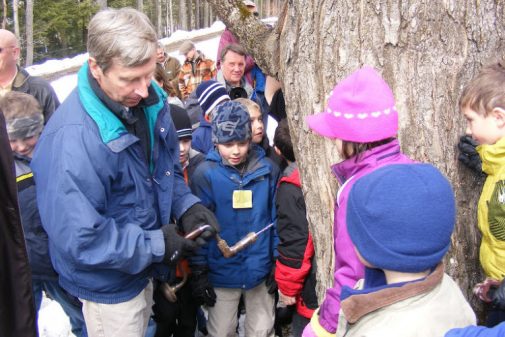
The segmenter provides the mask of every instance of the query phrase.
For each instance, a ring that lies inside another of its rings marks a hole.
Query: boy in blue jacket
[[[212,121],[212,135],[215,148],[208,153],[205,161],[198,166],[190,183],[193,191],[216,216],[221,228],[220,236],[230,247],[251,232],[258,232],[275,221],[275,209],[274,196],[279,170],[265,155],[263,149],[251,144],[251,127],[249,113],[242,104],[235,102],[225,102],[217,107],[215,117]],[[245,336],[273,336],[274,314],[274,296],[270,291],[275,288],[271,282],[275,248],[277,241],[275,227],[270,227],[259,235],[254,243],[230,257],[226,258],[218,247],[216,240],[212,240],[192,258],[193,292],[197,299],[208,306],[209,317],[207,326],[210,336],[220,337],[234,335],[237,322],[237,309],[241,295],[243,295],[246,309]]]
[[[35,98],[28,94],[10,91],[0,100],[0,109],[5,113],[7,130],[14,159],[20,213],[32,275],[32,286],[35,302],[35,311],[39,311],[41,304],[43,291],[60,304],[69,318],[73,334],[77,336],[87,336],[82,311],[82,304],[77,298],[72,296],[58,285],[58,275],[54,269],[50,259],[47,234],[42,226],[36,199],[36,188],[31,167],[31,158],[44,124],[44,119],[41,107]]]

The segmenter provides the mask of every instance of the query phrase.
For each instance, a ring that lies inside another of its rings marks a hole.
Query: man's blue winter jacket
[[[120,303],[135,297],[147,284],[158,262],[162,261],[165,251],[164,241],[160,226],[169,223],[171,217],[179,218],[190,206],[199,201],[185,185],[179,164],[179,149],[177,136],[164,95],[159,87],[153,84],[149,92],[159,97],[158,102],[144,108],[151,135],[151,166],[147,164],[138,138],[128,132],[123,124],[103,103],[95,94],[88,81],[88,68],[85,64],[78,73],[78,86],[55,113],[45,128],[37,145],[32,164],[37,186],[37,197],[42,223],[49,237],[52,262],[60,277],[60,284],[73,295],[91,301],[103,303]]]
[[[278,168],[265,155],[264,150],[253,144],[248,159],[248,163],[242,174],[234,167],[224,165],[216,149],[211,150],[206,156],[206,160],[198,166],[191,180],[191,186],[196,196],[201,199],[203,204],[213,211],[217,218],[220,226],[220,236],[231,246],[251,232],[257,232],[274,221],[276,217],[274,198],[279,172]],[[225,258],[218,248],[215,239],[198,251],[198,256],[192,258],[192,264],[209,266],[209,280],[214,287],[252,289],[264,280],[271,270],[278,239],[275,227],[259,235],[257,241],[231,258]],[[252,190],[252,208],[238,209],[233,209],[233,193],[237,190]]]

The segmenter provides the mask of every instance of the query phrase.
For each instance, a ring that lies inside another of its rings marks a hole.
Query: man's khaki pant
[[[244,295],[245,308],[246,312],[245,319],[245,337],[274,337],[274,320],[275,316],[274,299],[273,295],[268,293],[264,281],[255,288],[245,291],[241,289],[215,288],[217,297],[215,307],[208,307],[208,321],[207,326],[209,333],[209,337],[228,337],[237,336],[236,330],[237,326],[237,317],[238,307],[241,295]]]
[[[83,306],[82,308],[88,334],[89,337],[144,337],[152,311],[153,301],[153,285],[150,281],[146,288],[135,297],[129,301],[116,304],[105,304],[93,302],[81,299]]]

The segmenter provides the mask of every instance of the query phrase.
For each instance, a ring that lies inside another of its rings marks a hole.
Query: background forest
[[[101,8],[109,7],[113,8],[134,7],[146,13],[156,27],[159,38],[166,37],[178,29],[191,30],[209,27],[217,18],[206,0],[62,0],[2,0],[1,14],[2,20],[2,28],[12,31],[16,34],[21,42],[22,58],[21,63],[26,66],[50,59],[69,57],[85,52],[86,48],[87,24],[92,16]],[[255,0],[261,18],[277,15],[280,7],[284,0]]]

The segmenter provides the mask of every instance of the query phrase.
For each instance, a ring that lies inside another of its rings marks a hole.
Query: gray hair
[[[88,38],[87,47],[90,57],[94,58],[101,69],[105,73],[115,59],[123,66],[128,67],[133,67],[143,65],[156,54],[157,46],[157,36],[154,27],[146,15],[132,8],[123,8],[119,9],[108,9],[98,12],[91,20],[88,27]]]
[[[226,46],[226,47],[222,49],[221,56],[221,61],[224,62],[225,57],[228,52],[230,51],[240,55],[246,57],[247,53],[247,52],[243,46],[239,44],[233,43]]]

